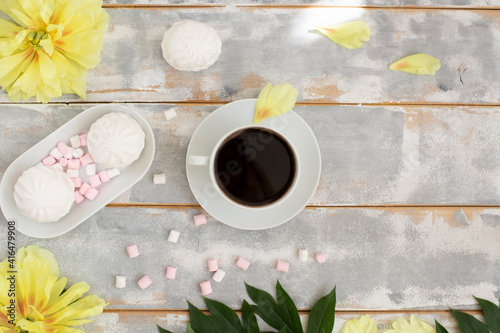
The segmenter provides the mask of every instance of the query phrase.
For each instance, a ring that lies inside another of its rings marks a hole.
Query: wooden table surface
[[[94,292],[110,303],[104,313],[82,329],[88,332],[155,332],[156,322],[176,333],[185,331],[187,300],[204,309],[198,283],[211,277],[206,268],[206,259],[217,258],[228,274],[221,284],[213,283],[214,293],[210,296],[238,310],[246,297],[243,281],[270,291],[278,278],[306,317],[314,301],[337,284],[338,310],[335,331],[340,329],[344,320],[370,312],[382,328],[401,315],[417,314],[432,325],[435,317],[453,332],[458,332],[446,309],[450,307],[478,312],[472,294],[498,303],[500,282],[500,6],[499,0],[275,0],[115,0],[104,3],[110,18],[100,65],[87,74],[87,101],[68,94],[47,104],[10,103],[3,92],[0,96],[0,175],[15,158],[80,112],[99,103],[122,103],[144,115],[154,130],[157,150],[151,169],[139,183],[74,230],[54,239],[41,240],[19,235],[18,247],[35,244],[53,251],[70,283],[86,281]],[[203,212],[188,188],[185,170],[185,154],[191,135],[205,117],[225,103],[244,98],[254,98],[267,82],[292,84],[300,91],[296,110],[314,130],[322,153],[322,172],[319,187],[307,208],[291,221],[279,227],[262,231],[235,230],[209,217],[208,224],[195,228],[191,216]],[[176,71],[162,59],[160,44],[164,32],[175,22],[186,18],[211,24],[224,42],[219,60],[210,69],[194,73]],[[361,48],[349,51],[310,31],[317,25],[330,25],[353,20],[366,21],[372,32],[372,39]],[[442,66],[435,76],[419,76],[388,70],[389,63],[413,53],[428,53],[440,59]],[[297,261],[298,248],[324,252],[328,257],[324,264]],[[142,254],[135,260],[128,259],[125,246],[136,242]],[[238,255],[250,259],[252,264],[246,273],[233,265]],[[290,271],[284,275],[273,268],[277,259],[291,261]],[[178,278],[172,281],[163,278],[167,264],[178,267]],[[114,276],[125,275],[129,281],[126,289],[115,289]],[[135,282],[146,273],[154,283],[144,291]],[[178,244],[169,243],[166,239],[171,228],[182,232]],[[153,185],[152,174],[167,173],[167,185]],[[174,108],[179,117],[166,122],[162,111]],[[0,234],[6,234],[6,223],[0,223]],[[0,258],[6,257],[6,246],[1,246]]]

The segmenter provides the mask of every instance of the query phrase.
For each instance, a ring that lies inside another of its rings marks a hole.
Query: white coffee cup
[[[247,125],[235,128],[224,134],[221,138],[215,145],[209,156],[197,155],[189,155],[187,161],[188,165],[203,167],[208,167],[209,171],[211,184],[221,196],[230,203],[246,209],[259,210],[269,209],[279,204],[287,198],[293,191],[296,187],[300,168],[296,150],[292,143],[282,134],[275,129],[267,126],[251,124],[253,125]],[[227,195],[220,187],[216,179],[215,168],[215,164],[214,166],[216,156],[223,143],[225,143],[228,138],[237,133],[250,128],[262,129],[269,131],[278,136],[286,143],[292,152],[295,164],[295,171],[293,180],[287,191],[278,199],[268,204],[260,206],[248,206],[240,203],[227,196]]]

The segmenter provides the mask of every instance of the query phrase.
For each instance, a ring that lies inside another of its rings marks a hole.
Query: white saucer
[[[210,178],[208,166],[198,166],[186,164],[187,176],[190,187],[196,199],[211,216],[228,225],[239,229],[256,230],[271,228],[279,225],[293,218],[305,207],[314,194],[318,184],[321,170],[321,159],[319,147],[313,132],[304,120],[292,110],[283,115],[265,120],[260,124],[270,127],[288,139],[296,149],[300,165],[296,188],[289,196],[277,205],[264,210],[253,210],[249,208],[244,208],[228,201],[213,188]],[[187,150],[187,156],[192,155],[209,156],[214,146],[224,134],[233,129],[242,126],[252,124],[255,110],[256,99],[247,99],[234,102],[221,107],[209,115],[198,127],[192,137]]]

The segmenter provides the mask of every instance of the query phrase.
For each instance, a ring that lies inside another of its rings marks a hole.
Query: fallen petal
[[[441,67],[439,59],[433,57],[429,55],[421,53],[409,56],[401,59],[391,64],[389,67],[392,70],[404,71],[409,73],[423,75],[434,75],[436,71]]]
[[[371,36],[371,32],[368,26],[365,22],[361,21],[352,21],[354,22],[349,22],[332,27],[317,27],[318,31],[336,43],[344,47],[349,49],[353,49],[360,48],[365,42],[369,41]]]

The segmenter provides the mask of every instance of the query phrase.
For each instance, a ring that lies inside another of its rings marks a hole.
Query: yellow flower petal
[[[369,315],[364,315],[359,318],[353,319],[346,322],[342,328],[341,333],[378,333],[379,331],[375,322]]]
[[[57,297],[57,301],[51,305],[45,308],[42,313],[44,316],[55,313],[68,306],[68,305],[76,300],[89,290],[88,284],[84,282],[80,282],[72,286],[61,295]]]
[[[16,326],[22,329],[31,333],[44,333],[43,323],[38,321],[37,322],[33,322],[26,319],[21,319],[17,321]]]
[[[426,54],[416,54],[401,59],[391,64],[389,67],[392,70],[404,71],[409,73],[416,74],[425,74],[434,75],[436,71],[441,67],[440,63],[439,59],[438,59]]]
[[[365,22],[361,21],[352,21],[354,22],[349,22],[332,27],[317,27],[316,29],[321,33],[336,43],[344,47],[349,49],[353,49],[360,48],[366,42],[370,40],[371,32],[368,26]]]
[[[281,115],[291,110],[294,106],[296,102],[298,93],[296,89],[290,84],[284,84],[273,87],[271,83],[267,83],[269,84],[261,91],[257,100],[255,116],[253,123],[257,124],[265,119]]]
[[[436,333],[435,329],[427,323],[423,322],[414,315],[411,315],[409,322],[402,318],[397,319],[392,325],[394,329],[383,332],[385,333]]]

